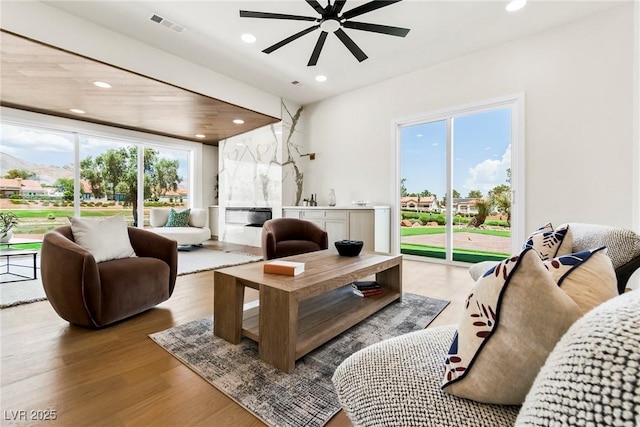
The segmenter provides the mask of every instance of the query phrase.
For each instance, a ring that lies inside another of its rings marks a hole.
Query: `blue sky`
[[[454,162],[453,187],[464,197],[472,190],[480,190],[484,195],[495,186],[506,183],[507,176],[506,169],[510,167],[511,116],[509,108],[453,118],[453,154]],[[404,127],[401,132],[401,178],[406,178],[405,185],[409,193],[419,193],[426,189],[437,195],[440,201],[445,194],[446,178],[445,174],[446,160],[446,121],[440,121]]]
[[[0,146],[0,154],[5,153],[25,161],[39,165],[66,166],[74,163],[74,134],[11,125],[3,123],[1,127]],[[81,148],[80,157],[95,156],[106,151],[111,148],[118,148],[127,145],[123,142],[104,138],[81,136]],[[157,150],[161,158],[167,158],[171,160],[178,160],[180,165],[178,172],[179,176],[183,178],[182,186],[186,186],[189,177],[187,170],[187,154],[183,151],[162,148]]]

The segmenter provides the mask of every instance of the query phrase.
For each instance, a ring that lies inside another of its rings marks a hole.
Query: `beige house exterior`
[[[12,179],[0,178],[0,196],[3,198],[8,198],[12,195],[17,194],[25,196],[34,195],[43,195],[47,193],[42,187],[39,181],[33,180],[27,180],[19,178]]]

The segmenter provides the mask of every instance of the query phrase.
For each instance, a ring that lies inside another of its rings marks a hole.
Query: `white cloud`
[[[73,151],[73,141],[71,136],[66,137],[56,133],[51,132],[39,131],[8,125],[2,125],[2,135],[1,139],[2,151],[17,157],[25,153],[34,152],[66,152]]]
[[[506,170],[510,167],[511,154],[509,145],[500,160],[487,159],[476,165],[470,168],[468,172],[469,176],[463,187],[466,193],[471,190],[480,190],[484,196],[492,189],[498,185],[506,184],[507,174]]]

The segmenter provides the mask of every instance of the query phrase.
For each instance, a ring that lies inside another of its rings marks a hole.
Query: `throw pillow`
[[[560,287],[580,308],[583,314],[604,302],[618,295],[616,275],[611,260],[607,254],[607,247],[601,247],[597,249],[584,251],[544,261],[554,280]]]
[[[130,242],[126,222],[123,215],[122,214],[100,219],[88,219],[73,217],[69,217],[73,236],[76,243],[90,252],[98,263],[110,260],[133,257],[137,256]]]
[[[189,223],[190,209],[187,209],[179,212],[171,208],[168,220],[165,226],[168,227],[188,227]]]
[[[445,362],[445,374],[442,387],[445,392],[461,397],[487,403],[517,405],[522,403],[538,371],[559,339],[582,313],[578,306],[555,282],[535,250],[528,248],[519,255],[506,259],[488,271],[480,278],[467,299],[464,313]]]
[[[639,405],[640,399],[640,323],[640,291],[634,290],[621,295],[597,307],[578,320],[565,334],[551,353],[538,375],[518,415],[515,425],[528,427],[569,425],[616,426],[638,426],[640,419]]]
[[[572,240],[568,225],[562,226],[554,230],[552,224],[548,223],[535,231],[529,236],[523,246],[523,249],[532,248],[536,250],[542,260],[550,259],[555,257],[572,253]]]

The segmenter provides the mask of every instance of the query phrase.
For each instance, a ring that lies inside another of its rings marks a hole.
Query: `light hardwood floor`
[[[59,318],[47,301],[0,310],[1,332],[1,387],[0,391],[1,425],[122,426],[229,426],[247,427],[264,425],[258,419],[216,389],[148,338],[149,334],[213,314],[213,271],[179,276],[172,298],[154,309],[111,327],[96,331],[73,326]],[[456,323],[465,299],[473,284],[466,268],[406,260],[403,264],[403,291],[449,300],[450,304],[432,323],[429,327]],[[56,421],[39,422],[11,421],[26,411],[26,416],[36,415],[29,412],[55,410]],[[254,248],[212,242],[211,246],[232,251],[260,253]],[[335,427],[352,425],[342,410],[327,425]],[[247,289],[246,301],[257,299],[257,292]]]

